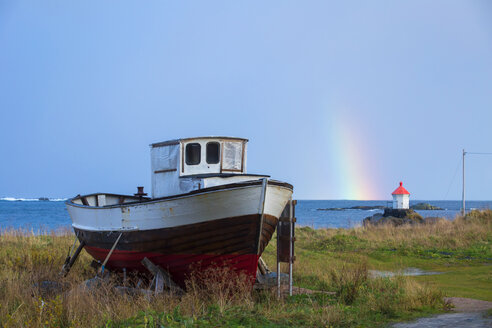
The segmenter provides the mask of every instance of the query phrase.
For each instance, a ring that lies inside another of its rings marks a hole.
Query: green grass
[[[491,267],[488,265],[479,265],[448,267],[436,267],[435,269],[446,273],[445,274],[439,275],[417,277],[413,278],[417,281],[423,282],[440,289],[446,296],[453,297],[463,297],[479,299],[488,301],[492,301],[492,296],[490,291],[492,290],[492,278]]]
[[[316,230],[306,227],[298,229],[297,253],[302,262],[306,261],[320,272],[325,272],[344,263],[354,263],[367,262],[369,269],[397,272],[408,267],[414,267],[429,271],[445,272],[439,275],[421,276],[407,278],[437,288],[447,296],[457,296],[492,301],[492,294],[488,291],[492,290],[492,211],[471,212],[466,219],[459,218],[452,222],[446,221],[435,225],[400,228],[365,228],[346,230],[324,229]],[[297,280],[302,286],[329,290],[328,278],[318,279],[323,274],[313,275],[301,269],[297,273]],[[273,262],[274,258],[273,252],[265,256]]]

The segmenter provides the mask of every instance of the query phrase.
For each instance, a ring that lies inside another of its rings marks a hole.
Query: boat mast
[[[462,197],[462,214],[464,217],[465,213],[465,156],[466,152],[464,148],[463,150],[462,157]]]

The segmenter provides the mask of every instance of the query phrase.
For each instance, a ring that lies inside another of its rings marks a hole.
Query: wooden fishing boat
[[[274,233],[279,218],[288,201],[292,198],[293,187],[289,184],[271,179],[265,175],[246,174],[246,139],[226,137],[201,137],[168,141],[151,145],[152,197],[146,197],[142,189],[136,195],[123,195],[100,193],[74,197],[66,202],[75,232],[88,253],[101,262],[107,260],[107,267],[113,270],[144,270],[141,261],[146,257],[169,272],[174,281],[183,286],[185,281],[193,270],[226,266],[255,278],[259,258]]]

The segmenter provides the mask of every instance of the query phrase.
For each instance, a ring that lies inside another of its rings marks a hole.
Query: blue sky
[[[142,2],[62,1],[0,1],[0,197],[68,197],[79,193],[102,192],[133,193],[137,185],[150,186],[149,143],[176,138],[205,135],[230,135],[249,138],[248,170],[252,173],[265,173],[294,184],[296,199],[388,199],[401,179],[414,199],[459,199],[461,195],[460,150],[492,152],[492,3],[488,1],[259,1],[255,2],[217,1]],[[467,160],[467,192],[469,199],[492,199],[492,156],[470,156]]]

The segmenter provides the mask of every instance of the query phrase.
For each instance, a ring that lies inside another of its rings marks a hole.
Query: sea
[[[37,233],[55,231],[61,229],[71,229],[71,222],[65,204],[66,199],[51,199],[47,200],[14,198],[0,198],[0,231],[11,229],[21,229]],[[327,200],[298,200],[296,211],[297,224],[301,226],[308,226],[314,228],[348,228],[360,226],[364,218],[384,211],[379,209],[364,210],[358,209],[342,209],[358,206],[391,206],[391,201]],[[460,213],[461,201],[448,200],[444,201],[434,200],[411,200],[410,205],[424,202],[441,208],[444,210],[416,210],[424,217],[442,217],[452,220]],[[466,207],[467,211],[474,209],[487,209],[492,208],[492,201],[466,201]]]

